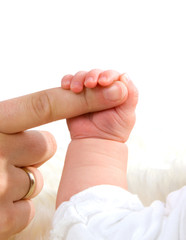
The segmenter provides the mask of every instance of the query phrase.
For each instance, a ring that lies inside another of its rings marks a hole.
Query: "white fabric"
[[[50,236],[50,240],[131,240],[182,240],[186,240],[186,186],[177,191],[170,194],[168,196],[165,204],[159,201],[155,201],[148,207],[144,207],[138,197],[116,186],[104,185],[100,185],[85,190],[73,196],[70,200],[60,205],[55,214],[53,222],[53,229]]]

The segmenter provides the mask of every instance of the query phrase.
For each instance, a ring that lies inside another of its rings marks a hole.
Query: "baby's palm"
[[[124,142],[127,140],[135,122],[135,107],[137,103],[137,98],[134,100],[133,94],[130,94],[125,102],[121,105],[117,107],[110,109],[98,112],[92,113],[87,114],[67,120],[68,125],[71,135],[71,139],[90,138],[99,138]],[[133,104],[130,103],[133,102]]]

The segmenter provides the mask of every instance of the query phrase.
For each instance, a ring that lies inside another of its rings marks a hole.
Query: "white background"
[[[186,13],[185,0],[127,0],[51,0],[10,0],[4,1],[0,0],[0,101],[48,88],[58,87],[62,76],[69,73],[73,74],[80,70],[89,70],[93,68],[110,69],[128,73],[139,88],[140,99],[137,111],[137,118],[136,133],[142,135],[146,141],[156,144],[163,139],[164,147],[167,141],[171,141],[176,144],[179,140],[184,144],[186,131],[185,126],[185,110],[186,96],[185,91],[186,71]],[[41,128],[51,131],[57,139],[59,147],[63,147],[69,139],[68,132],[65,127],[65,120],[57,123],[49,124]]]

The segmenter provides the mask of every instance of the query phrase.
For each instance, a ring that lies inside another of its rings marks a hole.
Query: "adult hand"
[[[0,133],[14,133],[18,132],[54,121],[66,118],[70,118],[84,114],[89,112],[93,112],[111,108],[123,103],[124,101],[124,97],[123,90],[125,86],[121,82],[117,81],[110,86],[105,88],[98,86],[96,88],[92,89],[85,88],[83,92],[76,94],[71,91],[69,91],[59,88],[50,89],[13,99],[8,100],[0,103]]]
[[[54,138],[49,133],[45,132],[32,131],[28,131],[10,135],[1,133],[0,134],[0,239],[6,240],[9,237],[25,228],[27,226],[34,216],[34,207],[30,199],[34,197],[41,191],[43,184],[43,179],[39,171],[36,167],[40,165],[51,157],[55,152],[56,148],[56,144]],[[35,180],[35,186],[32,193],[28,198],[24,198],[28,192],[30,188],[30,180],[27,173],[22,167],[26,167],[33,175]]]
[[[48,132],[30,131],[23,132],[24,130],[57,120],[65,118],[71,118],[85,113],[107,109],[119,105],[124,101],[123,96],[123,90],[124,86],[121,82],[116,82],[111,86],[104,89],[98,86],[94,90],[88,89],[79,94],[64,90],[60,88],[51,89],[21,97],[5,101],[0,103],[0,239],[7,239],[12,235],[20,231],[26,227],[34,216],[34,208],[30,199],[37,195],[41,190],[43,183],[42,177],[37,167],[50,158],[56,152],[56,144],[54,139]],[[30,180],[27,173],[21,168],[26,167],[31,171],[35,178],[36,182],[36,187],[29,199],[23,199],[29,189]]]

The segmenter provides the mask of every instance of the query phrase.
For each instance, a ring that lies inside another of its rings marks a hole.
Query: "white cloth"
[[[130,193],[116,186],[104,185],[100,185],[85,190],[75,195],[68,201],[61,204],[55,214],[53,222],[53,228],[51,232],[51,240],[178,240],[186,240],[186,186],[177,191],[170,194],[168,196],[165,204],[159,201],[155,201],[148,207],[144,207],[137,196]]]

